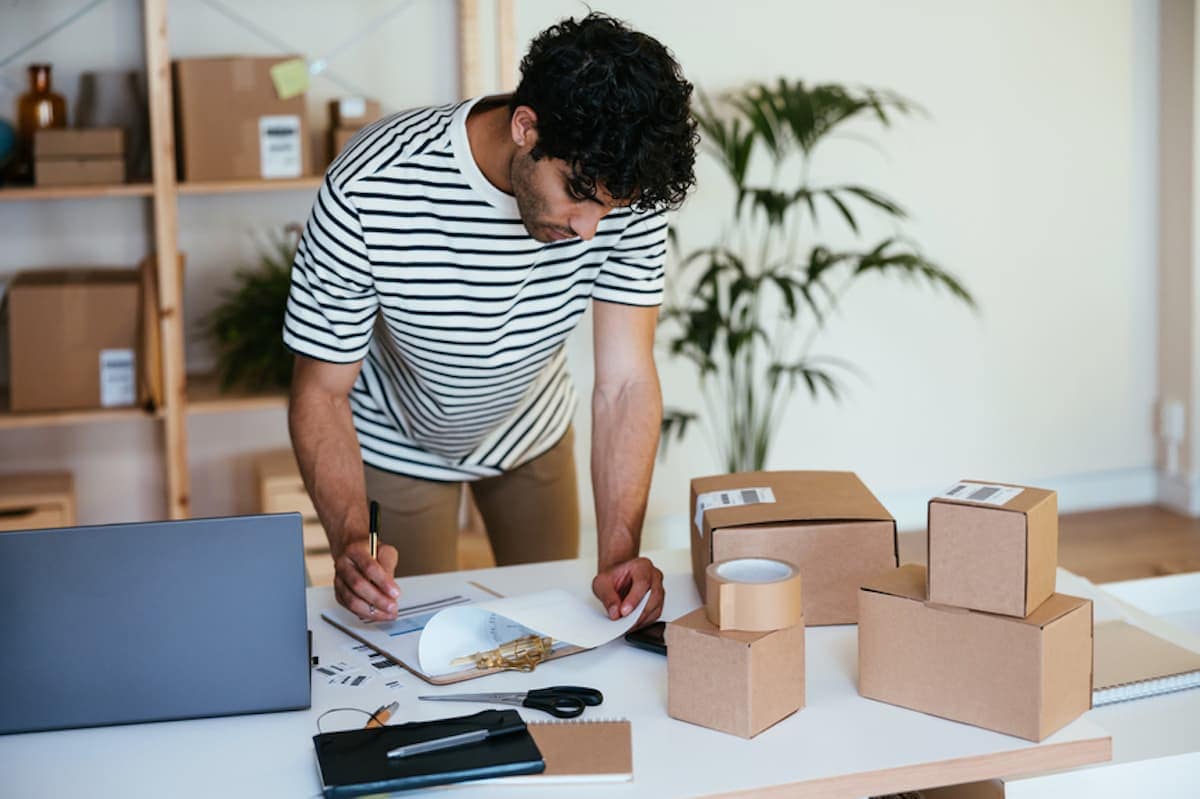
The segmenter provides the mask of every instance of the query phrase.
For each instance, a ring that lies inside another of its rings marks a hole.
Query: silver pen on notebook
[[[388,751],[387,758],[400,758],[450,748],[466,745],[486,740],[490,735],[492,731],[487,729],[480,729],[401,746]]]

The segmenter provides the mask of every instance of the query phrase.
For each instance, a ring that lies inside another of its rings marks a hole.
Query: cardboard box
[[[925,568],[911,564],[882,574],[859,591],[859,692],[862,696],[1039,742],[1091,708],[1093,648],[1092,601],[1055,593],[1026,619],[926,603],[925,596]]]
[[[34,159],[57,158],[114,158],[123,159],[125,154],[125,139],[123,129],[116,127],[107,128],[64,128],[42,129],[34,133]]]
[[[805,620],[810,626],[857,622],[857,590],[867,579],[899,563],[894,519],[852,472],[786,471],[741,473],[692,479],[689,507],[693,574],[702,599],[706,596],[705,570],[710,562],[745,557],[773,558],[795,564],[800,570],[803,583]],[[773,501],[712,507],[699,516],[695,513],[699,496],[722,491],[730,501],[741,501],[741,490],[768,489]]]
[[[329,101],[329,120],[331,129],[341,128],[360,128],[377,120],[382,117],[382,109],[379,101],[367,98],[352,96],[348,96]]]
[[[349,142],[362,128],[335,128],[330,131],[329,149],[330,157],[330,161],[336,158],[345,148]]]
[[[703,607],[667,624],[666,634],[668,658],[668,714],[674,718],[747,738],[754,736],[805,706],[805,628],[803,624],[769,632],[721,631],[709,621]]]
[[[125,161],[120,157],[112,158],[57,158],[36,160],[34,167],[35,184],[39,186],[70,186],[120,184],[125,182]]]
[[[74,526],[76,522],[75,498],[73,480],[71,473],[45,473],[41,474],[13,474],[0,476],[0,532]]]
[[[189,181],[240,180],[291,178],[311,173],[310,147],[304,94],[283,100],[278,97],[270,73],[271,67],[296,56],[273,57],[232,57],[177,60],[173,64],[177,142],[180,180]]]
[[[139,403],[138,352],[141,320],[138,270],[123,269],[59,269],[18,273],[8,285],[7,302],[10,354],[10,406],[12,411],[37,411],[130,406]]]
[[[1058,532],[1057,498],[1055,492],[1043,489],[963,480],[950,490],[958,492],[956,498],[935,497],[928,503],[928,596],[931,602],[1021,617],[1027,616],[1054,593],[1057,564]],[[972,500],[974,496],[996,498],[1002,505]]]

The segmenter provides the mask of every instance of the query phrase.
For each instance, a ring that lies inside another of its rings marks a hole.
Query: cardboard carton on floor
[[[931,602],[1022,617],[1031,613],[1055,591],[1058,537],[1057,495],[1052,491],[1029,487],[961,480],[943,495],[931,499],[928,505],[928,597]]]
[[[712,561],[749,557],[771,558],[796,564],[801,573],[804,589],[804,614],[808,626],[850,623],[857,621],[857,591],[862,582],[899,563],[894,519],[853,472],[782,471],[740,473],[692,479],[690,492],[691,546],[694,579],[703,599],[706,591],[705,570]],[[697,513],[698,500],[711,507]]]
[[[703,607],[667,624],[666,634],[668,658],[668,712],[670,717],[747,738],[751,738],[805,706],[805,624],[767,632],[722,631],[710,622]]]
[[[925,568],[911,564],[880,574],[859,591],[859,693],[865,697],[1039,742],[1091,708],[1093,650],[1091,601],[1055,593],[1026,619],[926,603],[925,594]]]
[[[139,402],[138,356],[141,319],[139,272],[127,269],[57,269],[18,273],[8,285],[6,301],[10,353],[10,406],[13,411],[36,411],[131,406]]]
[[[293,178],[311,173],[305,97],[302,93],[284,100],[279,98],[270,74],[271,67],[296,56],[236,57],[187,59],[173,62],[180,179],[190,181]]]

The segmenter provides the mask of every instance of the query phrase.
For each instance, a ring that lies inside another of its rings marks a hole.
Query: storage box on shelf
[[[73,526],[76,522],[76,503],[72,476],[68,473],[40,473],[36,474],[16,474],[0,476],[0,532]]]
[[[125,179],[125,144],[124,131],[119,128],[69,129],[68,128],[38,130],[34,137],[34,179],[37,186],[46,187],[121,184]]]
[[[283,449],[263,453],[255,458],[255,468],[259,493],[259,510],[263,513],[299,512],[303,519],[303,536],[306,567],[313,586],[332,584],[334,572],[333,563],[326,535],[303,483],[299,468],[291,451]]]

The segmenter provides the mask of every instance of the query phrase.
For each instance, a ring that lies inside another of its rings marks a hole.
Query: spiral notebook
[[[1133,624],[1118,620],[1096,624],[1094,634],[1094,669],[1093,706],[1097,706],[1200,687],[1200,652],[1180,646]]]

